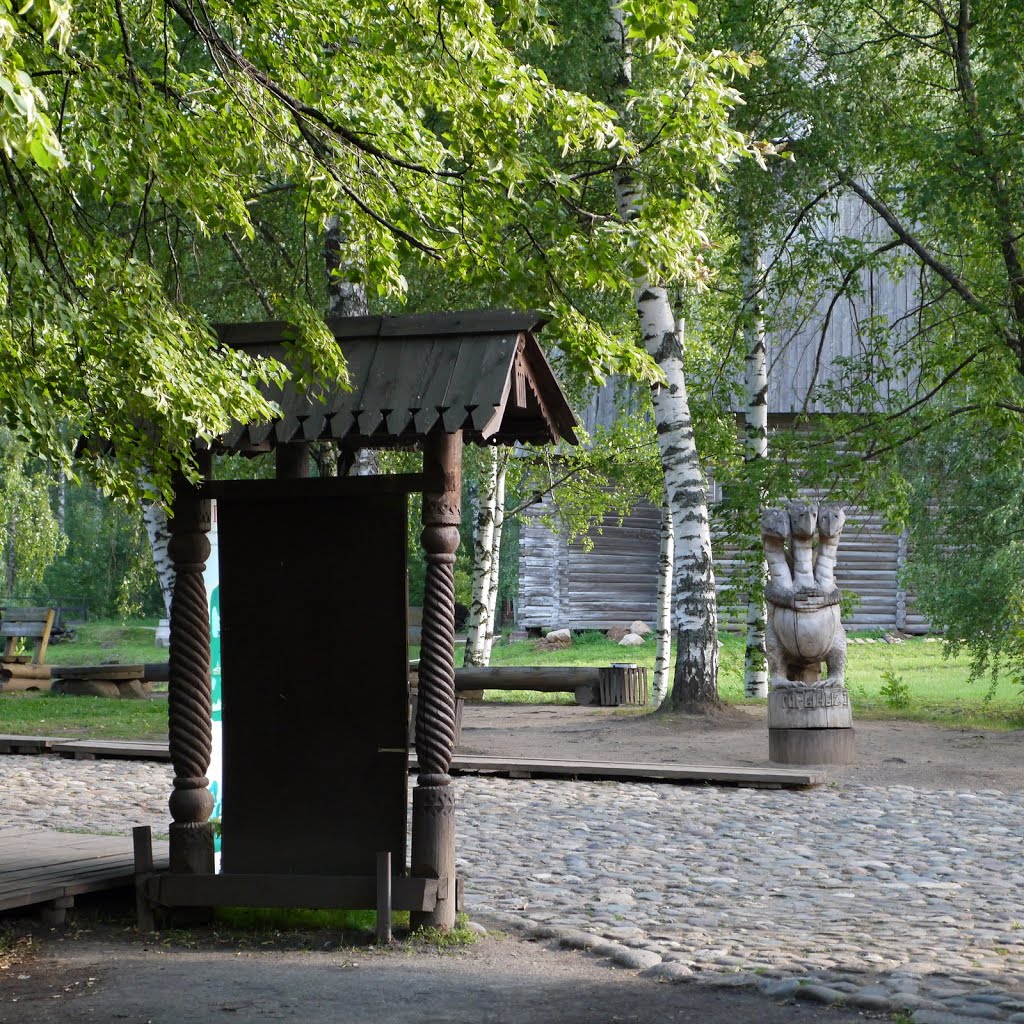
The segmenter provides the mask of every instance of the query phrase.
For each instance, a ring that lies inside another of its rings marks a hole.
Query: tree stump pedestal
[[[854,733],[848,690],[842,685],[795,685],[790,687],[772,688],[768,702],[769,756],[771,761],[783,764],[852,764],[855,757]]]

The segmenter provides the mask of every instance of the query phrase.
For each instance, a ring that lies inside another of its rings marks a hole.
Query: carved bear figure
[[[839,506],[826,506],[820,510],[810,502],[796,501],[787,504],[786,509],[766,510],[762,515],[762,533],[771,579],[766,591],[767,609],[766,649],[772,688],[781,688],[807,685],[826,686],[843,686],[846,657],[846,636],[840,620],[839,593],[835,586],[834,573],[837,549],[845,515]],[[827,664],[826,678],[818,681],[822,660]],[[813,545],[816,532],[820,540],[816,560]],[[785,545],[787,533],[790,547],[788,560]]]

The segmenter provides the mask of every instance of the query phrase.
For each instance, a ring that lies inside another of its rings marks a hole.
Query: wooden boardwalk
[[[169,761],[170,757],[167,741],[121,740],[58,740],[51,745],[52,752],[60,754],[62,757],[83,760],[90,760],[98,758],[117,758],[146,760]]]
[[[827,769],[817,766],[800,767],[691,765],[675,763],[650,763],[524,758],[456,753],[451,764],[451,774],[492,774],[515,778],[562,778],[582,780],[625,780],[686,783],[709,783],[770,788],[812,786],[828,782]],[[121,741],[117,740],[73,741],[54,740],[44,747],[44,738],[20,737],[22,750],[9,743],[9,752],[43,752],[48,749],[65,757],[82,759],[117,758],[170,761],[167,741]],[[416,768],[415,752],[410,752],[410,771]],[[33,739],[40,741],[36,746],[31,743]],[[0,737],[10,741],[16,737]]]
[[[102,836],[61,832],[41,828],[12,826],[0,828],[0,911],[39,905],[47,924],[62,923],[67,908],[72,907],[75,896],[134,885],[133,841],[130,836]],[[156,842],[154,846],[154,861],[157,869],[166,868],[168,863],[167,842]]]
[[[569,760],[462,754],[457,753],[452,760],[451,774],[495,774],[513,778],[560,778],[580,780],[626,780],[644,782],[711,783],[767,788],[804,787],[828,782],[827,769],[817,766],[799,767],[748,767],[693,765],[665,763],[611,762],[580,759]]]

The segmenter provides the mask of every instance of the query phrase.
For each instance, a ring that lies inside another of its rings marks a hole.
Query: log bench
[[[648,701],[647,669],[634,665],[614,665],[606,667],[539,667],[505,666],[455,669],[455,688],[457,693],[481,693],[488,689],[531,691],[550,693],[559,692],[573,693],[577,704],[584,705],[617,706],[626,704],[644,706]]]
[[[0,637],[6,640],[4,651],[0,658],[0,691],[50,690],[50,667],[44,664],[46,652],[55,615],[54,608],[7,608],[0,623]],[[19,640],[31,640],[33,649],[30,655],[15,655]]]
[[[52,692],[75,696],[94,696],[121,699],[144,699],[152,690],[152,684],[147,679],[146,666],[140,664],[132,665],[110,664],[95,666],[54,666],[52,670],[54,678],[51,687]]]

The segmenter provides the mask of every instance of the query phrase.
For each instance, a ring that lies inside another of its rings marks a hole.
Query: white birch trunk
[[[59,465],[57,472],[56,501],[56,518],[59,530],[62,534],[66,534],[66,503],[67,481],[66,473],[63,465]]]
[[[329,316],[346,317],[365,316],[369,314],[368,298],[364,287],[360,284],[348,281],[334,273],[342,267],[341,248],[343,237],[338,217],[332,217],[328,222],[325,243],[325,251],[328,279],[328,312]],[[380,472],[379,455],[375,449],[361,448],[353,453],[345,475],[352,476],[365,476],[376,475]]]
[[[487,605],[486,619],[487,625],[483,648],[482,665],[488,666],[495,638],[497,602],[499,587],[500,561],[500,549],[505,509],[505,489],[507,465],[510,454],[510,449],[496,450],[497,460],[494,501],[492,551],[488,580]]]
[[[493,446],[488,449],[490,458],[486,475],[481,483],[475,540],[472,596],[467,625],[467,639],[465,647],[464,666],[480,667],[485,664],[485,644],[488,628],[487,603],[490,592],[491,566],[494,552],[495,505],[498,471],[498,449]]]
[[[142,507],[144,521],[153,556],[154,566],[164,603],[166,617],[170,617],[175,574],[174,567],[168,552],[170,537],[167,517],[163,506],[158,502],[143,500]]]
[[[743,327],[746,346],[745,365],[745,459],[749,466],[768,457],[768,376],[762,300],[763,266],[754,235],[744,223],[741,228],[743,290],[746,304]],[[762,698],[768,696],[768,676],[765,631],[767,614],[763,594],[767,576],[767,565],[763,558],[760,565],[760,584],[748,595],[744,683],[744,695],[749,698]],[[752,535],[750,543],[759,546],[758,538]]]
[[[673,575],[674,571],[674,543],[672,510],[666,501],[662,508],[660,530],[659,575],[657,601],[657,616],[655,632],[656,650],[652,690],[652,702],[656,708],[663,703],[668,693],[671,652]]]
[[[706,487],[694,438],[683,365],[683,328],[674,315],[666,286],[643,278],[634,281],[634,299],[641,326],[644,346],[664,375],[666,382],[651,389],[661,459],[665,474],[666,499],[672,513],[676,560],[674,601],[677,635],[676,665],[670,705],[675,708],[718,703],[718,655],[717,610]],[[618,60],[619,84],[624,89],[630,85],[632,74],[631,53],[622,10],[612,1],[607,36]],[[643,202],[642,188],[631,167],[624,165],[614,178],[618,214],[625,222],[639,219]]]

